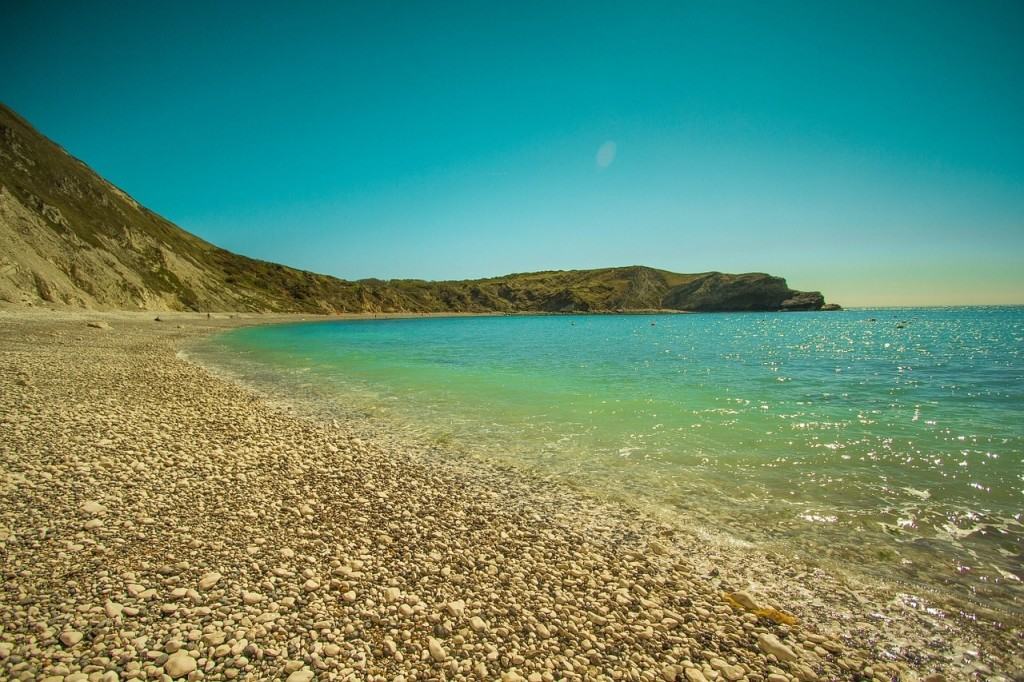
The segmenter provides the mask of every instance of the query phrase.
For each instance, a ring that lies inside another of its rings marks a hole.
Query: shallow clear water
[[[372,413],[450,447],[539,468],[582,486],[629,499],[762,546],[905,583],[904,591],[927,595],[943,608],[1013,622],[1024,612],[1019,579],[1024,573],[1024,308],[866,309],[831,313],[618,316],[535,316],[353,321],[245,328],[216,338],[199,351],[202,358],[292,395],[334,403],[337,409]]]

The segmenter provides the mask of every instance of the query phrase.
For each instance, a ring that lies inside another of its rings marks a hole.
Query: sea
[[[190,352],[200,360],[272,393],[337,415],[370,419],[448,452],[532,470],[595,495],[609,497],[762,550],[796,556],[819,565],[887,583],[938,613],[1019,626],[1024,618],[1024,307],[952,307],[948,308],[854,309],[832,312],[621,315],[536,315],[327,321],[242,328],[205,340]]]

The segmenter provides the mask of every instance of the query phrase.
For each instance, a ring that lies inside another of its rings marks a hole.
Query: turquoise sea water
[[[901,583],[908,594],[922,594],[943,609],[1014,623],[1024,612],[1020,582],[1024,569],[1024,308],[857,309],[836,313],[615,316],[536,316],[350,321],[245,328],[220,336],[199,349],[200,358],[295,398],[315,400],[342,413],[366,412],[449,448],[534,468],[601,494],[612,494],[774,551],[787,552]]]

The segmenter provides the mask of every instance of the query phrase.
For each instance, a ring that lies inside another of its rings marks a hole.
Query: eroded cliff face
[[[24,304],[54,304],[99,309],[314,312],[594,312],[668,309],[694,311],[767,310],[817,310],[825,303],[820,293],[790,290],[784,279],[761,273],[734,275],[722,273],[683,274],[639,266],[587,270],[528,273],[471,281],[370,280],[348,281],[236,255],[202,240],[152,212],[53,143],[7,107],[0,105],[0,300]]]
[[[747,311],[802,310],[818,310],[824,305],[824,297],[818,292],[802,292],[789,289],[785,279],[761,273],[750,273],[738,275],[729,275],[721,273],[712,273],[696,277],[693,281],[673,288],[663,298],[664,308],[698,311],[717,311],[724,310]]]

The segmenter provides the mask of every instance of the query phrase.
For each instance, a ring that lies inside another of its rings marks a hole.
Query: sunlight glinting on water
[[[935,589],[963,608],[977,599],[1019,615],[1024,503],[1024,363],[1021,356],[1024,308],[953,308],[949,309],[864,310],[835,313],[626,316],[541,316],[359,321],[249,328],[221,337],[202,350],[210,360],[281,391],[372,414],[450,448],[555,474],[574,484],[678,514],[680,518],[765,546]]]

